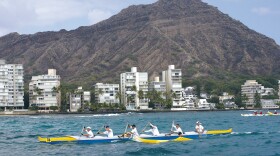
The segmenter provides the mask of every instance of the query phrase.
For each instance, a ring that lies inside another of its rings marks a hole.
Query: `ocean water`
[[[176,112],[154,113],[133,113],[115,114],[93,115],[48,115],[26,116],[0,116],[0,155],[6,156],[7,155],[110,155],[114,156],[119,155],[199,155],[232,155],[244,156],[251,155],[268,155],[275,156],[280,155],[280,116],[248,117],[243,117],[239,114],[248,113],[252,113],[249,111],[220,111],[218,112]],[[148,121],[158,126],[160,132],[169,132],[173,120],[181,125],[183,131],[194,131],[195,121],[199,120],[206,129],[224,129],[233,128],[233,133],[228,135],[218,136],[214,136],[186,142],[170,142],[158,144],[146,144],[130,141],[124,142],[97,144],[80,144],[72,143],[50,144],[38,142],[37,137],[40,136],[45,137],[71,135],[79,135],[83,126],[92,126],[93,132],[97,132],[103,125],[110,125],[116,135],[124,132],[126,123],[135,124],[140,132]]]

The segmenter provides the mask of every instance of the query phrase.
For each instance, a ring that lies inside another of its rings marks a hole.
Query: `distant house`
[[[230,95],[226,92],[224,92],[222,96],[219,96],[219,100],[221,104],[222,103],[225,101],[228,101],[233,99],[234,97],[234,95]]]
[[[236,102],[227,101],[223,103],[225,108],[228,109],[236,109],[239,107],[234,103]]]
[[[210,103],[208,103],[206,99],[199,99],[198,103],[197,104],[197,108],[200,109],[210,110],[211,108]]]
[[[261,99],[261,104],[263,109],[277,109],[280,107],[274,103],[276,103],[276,100],[271,100]]]
[[[211,97],[206,93],[200,93],[200,97],[203,99],[209,99]]]
[[[278,91],[279,101],[280,99],[280,80],[278,81],[279,87]]]
[[[184,91],[182,92],[183,98],[185,102],[183,105],[183,107],[192,110],[190,109],[195,109],[195,102],[197,98],[197,97],[194,93],[194,87],[186,87]]]

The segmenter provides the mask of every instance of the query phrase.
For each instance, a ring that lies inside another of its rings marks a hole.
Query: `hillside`
[[[91,26],[86,26],[70,31],[62,30],[58,32],[41,32],[30,35],[20,35],[16,33],[9,34],[0,38],[0,57],[5,59],[10,63],[20,63],[24,64],[26,79],[30,79],[30,75],[46,73],[48,68],[56,68],[64,81],[87,84],[93,84],[98,81],[109,82],[117,82],[120,73],[130,70],[130,66],[138,66],[140,71],[148,71],[150,78],[159,74],[161,71],[167,69],[168,64],[173,64],[182,69],[185,78],[209,77],[227,79],[228,74],[259,75],[271,75],[280,73],[280,47],[271,39],[250,29],[240,22],[221,12],[216,8],[198,0],[160,0],[154,4],[131,6],[123,10],[119,13],[106,20]]]

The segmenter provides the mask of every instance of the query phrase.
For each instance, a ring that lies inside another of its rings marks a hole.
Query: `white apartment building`
[[[100,103],[115,104],[119,104],[120,100],[116,96],[119,91],[119,84],[109,84],[97,83],[94,85],[95,89],[95,99],[96,103]]]
[[[82,87],[81,86],[77,88],[74,93],[70,93],[69,96],[69,102],[70,108],[70,112],[77,112],[86,102],[90,103],[90,91],[84,91]]]
[[[54,69],[48,69],[48,74],[46,75],[32,76],[32,78],[29,84],[29,90],[30,106],[38,106],[40,111],[41,110],[49,111],[51,106],[55,106],[60,107],[61,99],[61,95],[59,90],[60,82],[60,76],[56,74],[56,70]]]
[[[147,94],[148,90],[148,73],[146,72],[137,72],[137,67],[132,67],[131,70],[131,72],[128,72],[120,74],[120,89],[122,97],[121,100],[124,105],[125,105],[127,110],[144,109],[148,109],[148,100],[145,96]],[[141,100],[139,97],[139,91],[143,91],[144,97]]]
[[[159,77],[155,77],[154,80],[155,81],[150,82],[148,88],[149,91],[153,91],[154,90],[161,93],[161,98],[166,99],[165,93],[166,91],[166,83],[159,80]]]
[[[23,98],[24,94],[24,90],[23,71],[23,65],[21,64],[6,64],[5,60],[0,60],[0,109],[6,110],[7,108],[10,109],[22,109],[24,106],[24,102]]]
[[[168,92],[172,94],[174,93],[176,94],[176,98],[173,98],[173,107],[182,107],[184,103],[184,100],[182,96],[182,90],[183,92],[182,83],[182,74],[181,69],[175,69],[175,66],[173,65],[169,65],[168,68],[168,70],[162,72],[162,79],[166,84],[166,92]]]
[[[241,85],[241,93],[243,97],[245,94],[248,99],[245,103],[247,107],[251,108],[254,107],[255,104],[254,99],[255,94],[258,93],[260,94],[262,92],[262,88],[261,84],[257,84],[259,83],[255,81],[257,80],[248,80],[243,84],[245,85]]]
[[[84,102],[86,102],[90,103],[91,101],[91,95],[90,91],[84,91],[83,94],[83,98]]]

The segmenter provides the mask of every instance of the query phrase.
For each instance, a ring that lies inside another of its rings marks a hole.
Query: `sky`
[[[48,31],[58,31],[62,29],[70,30],[78,28],[80,26],[86,26],[94,24],[106,19],[116,14],[125,8],[131,5],[144,4],[148,4],[156,2],[156,0],[0,0],[0,36],[2,36],[12,32],[17,32],[21,34],[33,34],[37,32]],[[250,28],[269,37],[274,39],[280,45],[280,0],[201,0],[211,5],[216,6],[219,10],[235,19],[240,21]]]

